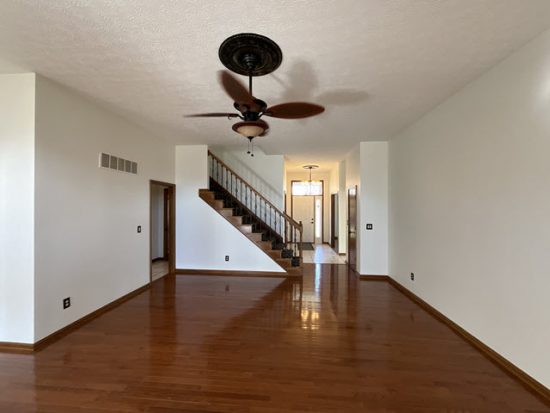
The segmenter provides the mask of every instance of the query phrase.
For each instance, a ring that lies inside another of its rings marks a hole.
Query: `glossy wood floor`
[[[459,337],[385,282],[359,281],[349,275],[343,265],[306,266],[303,282],[273,278],[247,278],[204,276],[168,276],[158,281],[147,291],[87,324],[34,355],[0,353],[0,413],[32,412],[57,413],[111,412],[187,413],[245,412],[550,412],[545,405]]]

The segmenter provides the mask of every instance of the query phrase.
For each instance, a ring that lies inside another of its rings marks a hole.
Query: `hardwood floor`
[[[342,265],[304,265],[304,280],[289,279],[171,275],[153,283],[152,288],[80,328],[35,354],[0,353],[0,412],[84,413],[113,412],[184,413],[249,412],[550,412],[549,408],[472,347],[386,282],[360,281]]]

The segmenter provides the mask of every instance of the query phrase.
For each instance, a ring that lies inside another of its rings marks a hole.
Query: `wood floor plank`
[[[303,279],[199,276],[168,276],[154,283],[150,289],[95,319],[34,354],[0,353],[0,412],[83,413],[143,412],[154,413],[188,413],[366,412],[550,412],[550,408],[449,329],[386,282],[360,281],[342,265],[305,265]]]

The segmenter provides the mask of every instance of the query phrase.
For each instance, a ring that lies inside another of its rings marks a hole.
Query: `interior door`
[[[314,196],[292,196],[292,218],[298,222],[302,221],[303,227],[303,231],[302,242],[307,242],[314,243]]]
[[[357,242],[357,186],[348,189],[348,263],[350,267],[354,270],[356,270]]]
[[[338,246],[337,244],[338,238],[337,234],[338,228],[338,194],[333,194],[331,195],[330,218],[330,244],[333,249],[337,250]]]
[[[169,187],[164,189],[164,239],[164,259],[170,259],[171,250],[170,245],[170,217],[171,213],[170,208],[172,201],[173,192],[173,188]]]

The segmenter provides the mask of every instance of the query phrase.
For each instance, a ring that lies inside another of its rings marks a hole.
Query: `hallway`
[[[346,256],[341,256],[336,253],[329,245],[325,244],[314,244],[314,250],[303,250],[303,262],[313,264],[346,264]]]
[[[549,408],[458,336],[387,283],[378,281],[360,281],[342,265],[305,265],[303,279],[207,276],[168,276],[154,283],[150,289],[86,324],[35,354],[0,354],[0,411],[13,413],[38,411],[59,413],[126,412],[388,412],[480,411],[489,412],[550,412]]]

